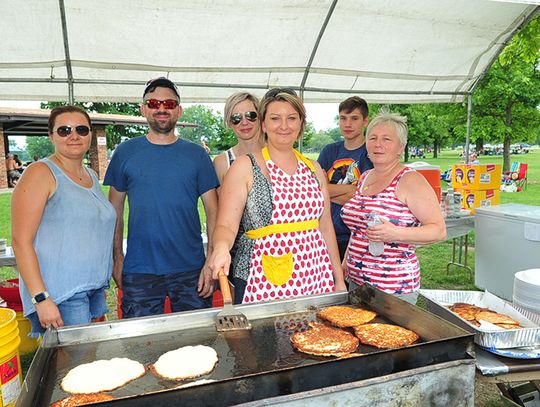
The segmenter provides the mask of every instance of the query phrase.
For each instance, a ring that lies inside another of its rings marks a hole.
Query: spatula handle
[[[218,274],[220,289],[221,290],[224,304],[232,304],[232,299],[229,282],[227,277],[224,273],[222,268]]]

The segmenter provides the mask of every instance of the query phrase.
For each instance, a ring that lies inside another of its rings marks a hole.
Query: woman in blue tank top
[[[12,201],[12,244],[21,278],[20,291],[25,315],[32,323],[31,337],[43,334],[48,326],[58,327],[88,323],[106,314],[105,290],[108,286],[112,271],[112,247],[116,215],[115,210],[102,193],[98,179],[94,172],[83,165],[83,158],[89,149],[93,135],[89,115],[75,105],[55,108],[51,113],[48,124],[49,137],[55,149],[54,154],[28,167],[13,194]]]

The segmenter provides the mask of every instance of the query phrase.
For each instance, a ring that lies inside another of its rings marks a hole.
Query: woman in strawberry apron
[[[302,102],[291,89],[272,89],[266,95],[259,108],[262,128],[268,145],[260,151],[238,158],[229,169],[221,188],[217,225],[214,235],[214,249],[208,261],[216,279],[220,270],[228,274],[231,263],[229,251],[233,244],[240,222],[246,232],[238,241],[239,248],[233,265],[235,276],[242,277],[245,287],[235,288],[236,302],[248,303],[319,294],[346,289],[330,214],[330,204],[323,171],[317,163],[308,159],[293,149],[293,145],[303,133],[305,122],[305,110]]]

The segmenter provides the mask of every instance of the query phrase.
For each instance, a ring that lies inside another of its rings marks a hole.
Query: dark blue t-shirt
[[[349,150],[345,149],[343,140],[325,146],[318,157],[318,162],[326,173],[330,184],[350,184],[357,181],[362,173],[367,170],[374,167],[367,156],[367,151],[364,143],[360,148],[353,150]],[[346,242],[349,240],[350,232],[349,228],[343,223],[340,213],[342,206],[331,202],[331,208],[332,218],[338,242]]]
[[[115,151],[105,176],[104,184],[112,186],[120,192],[127,192],[129,209],[127,252],[124,263],[124,273],[144,273],[161,275],[200,270],[205,260],[198,209],[198,198],[206,192],[220,185],[209,156],[202,147],[194,143],[180,139],[174,143],[166,145],[151,144],[146,137],[137,137],[121,143]]]

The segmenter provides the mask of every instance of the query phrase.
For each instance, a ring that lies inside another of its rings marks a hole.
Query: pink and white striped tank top
[[[409,294],[418,290],[420,286],[420,271],[418,259],[415,252],[415,245],[397,242],[384,242],[384,253],[380,256],[372,256],[368,250],[368,241],[365,231],[367,227],[367,218],[370,212],[374,211],[387,218],[395,225],[401,227],[415,227],[420,224],[418,220],[404,203],[399,200],[396,194],[396,188],[403,175],[413,169],[405,168],[395,176],[386,189],[375,195],[362,195],[363,186],[371,171],[366,172],[352,199],[344,205],[341,211],[342,219],[351,231],[348,256],[346,260],[348,268],[348,278],[358,284],[368,283],[388,293],[395,294]]]

